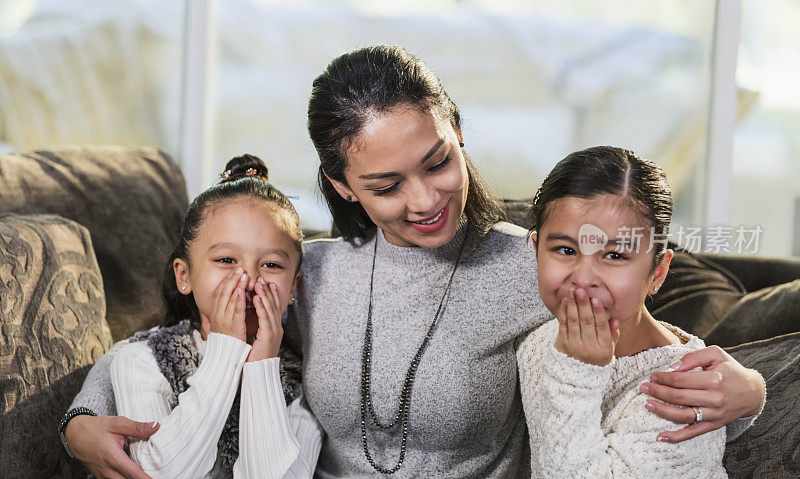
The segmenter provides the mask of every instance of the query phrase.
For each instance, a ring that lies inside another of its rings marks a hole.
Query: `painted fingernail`
[[[237,267],[236,272],[236,274],[240,274],[244,272],[244,271],[241,267]]]
[[[158,422],[156,421],[155,421],[151,423],[150,422],[149,426],[152,430],[152,428],[156,428],[158,426]]]
[[[600,307],[599,302],[600,301],[596,298],[591,298],[592,305],[599,308]]]
[[[646,384],[642,384],[639,388],[640,391],[646,394],[650,393],[649,392],[649,386]]]
[[[657,439],[657,441],[662,442],[670,442],[669,439],[669,438],[662,436],[658,436]]]
[[[585,299],[586,295],[584,290],[583,289],[579,289],[575,291],[575,293],[576,297],[581,300]]]
[[[657,382],[657,378],[655,374],[652,374],[649,379],[652,382]]]
[[[655,408],[655,405],[651,402],[646,402],[645,407],[645,409],[652,412]]]
[[[681,367],[683,362],[679,361],[673,364],[669,367],[669,371],[674,371]]]
[[[277,285],[276,287],[275,283],[271,283],[269,284],[270,290],[275,291],[277,289]]]

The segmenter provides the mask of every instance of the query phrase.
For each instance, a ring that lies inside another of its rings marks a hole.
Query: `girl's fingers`
[[[571,296],[567,302],[567,314],[568,336],[569,341],[572,343],[580,344],[581,340],[581,328],[579,320],[578,307],[574,296],[574,292],[571,292]]]
[[[568,299],[566,297],[561,299],[557,313],[559,313],[556,316],[559,323],[559,328],[558,335],[564,343],[568,338],[567,310],[567,303]]]
[[[224,310],[224,318],[228,318],[229,321],[239,317],[238,315],[241,308],[242,320],[244,314],[245,306],[244,293],[244,289],[246,285],[246,280],[247,276],[243,272],[233,283],[233,288],[230,292]]]
[[[220,308],[221,300],[223,292],[226,287],[228,283],[234,275],[234,273],[230,273],[221,281],[217,285],[212,293],[212,310],[216,311]]]
[[[271,294],[274,318],[279,324],[281,319],[282,313],[280,306],[280,301],[277,284],[273,283],[270,283],[269,286]]]
[[[616,345],[617,341],[618,341],[620,336],[619,327],[619,320],[617,319],[611,319],[609,322],[611,333],[612,342]]]
[[[231,299],[237,287],[241,281],[241,277],[243,273],[234,273],[227,278],[219,292],[218,300],[218,304],[216,309],[223,317],[227,317],[227,313],[229,313],[229,307],[231,303]]]
[[[261,300],[264,305],[266,313],[265,317],[266,321],[265,324],[270,330],[274,330],[275,321],[274,316],[275,316],[274,309],[273,298],[271,292],[272,291],[268,291],[269,285],[265,282],[260,285],[259,289],[259,293]]]
[[[245,294],[244,289],[237,286],[235,293],[235,299],[233,302],[234,304],[233,315],[231,319],[235,322],[241,322],[243,325],[245,320],[246,304]]]
[[[606,310],[599,298],[591,298],[591,305],[594,317],[598,345],[604,350],[613,347],[613,343],[610,325]]]
[[[580,324],[580,337],[584,345],[589,346],[596,345],[598,341],[595,329],[595,323],[593,311],[587,294],[585,290],[579,287],[575,292],[575,296],[577,301],[577,305]]]
[[[269,321],[268,317],[268,313],[263,301],[261,298],[261,285],[257,283],[256,288],[256,293],[253,297],[253,303],[259,322],[259,328],[265,327]]]

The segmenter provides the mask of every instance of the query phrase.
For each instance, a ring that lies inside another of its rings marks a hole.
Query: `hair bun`
[[[253,155],[245,154],[234,158],[227,162],[225,169],[220,175],[222,179],[220,183],[233,181],[247,177],[256,177],[261,179],[266,182],[269,182],[269,173],[266,164],[259,158]]]

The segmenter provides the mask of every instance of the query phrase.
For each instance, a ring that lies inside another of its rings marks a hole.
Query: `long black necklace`
[[[361,401],[360,411],[362,443],[366,458],[372,467],[377,471],[384,474],[392,474],[401,468],[405,457],[411,396],[415,375],[420,361],[436,325],[462,255],[468,234],[462,240],[459,252],[436,312],[423,340],[407,371],[400,395],[398,409],[391,423],[382,423],[378,418],[375,412],[371,395],[372,331],[372,309],[374,277],[378,239],[376,235],[371,273],[369,295],[368,315],[362,357]],[[381,467],[372,458],[367,443],[367,417],[368,413],[373,424],[383,429],[392,429],[400,423],[402,431],[400,454],[397,464],[391,469]]]

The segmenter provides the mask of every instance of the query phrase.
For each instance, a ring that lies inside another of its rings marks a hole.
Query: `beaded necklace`
[[[360,408],[361,436],[365,456],[371,466],[377,471],[384,474],[392,474],[401,468],[405,457],[411,396],[415,375],[420,361],[435,328],[443,306],[451,286],[467,240],[468,234],[464,238],[460,246],[459,252],[436,312],[423,340],[406,373],[399,399],[398,409],[391,423],[384,423],[379,420],[375,412],[371,392],[372,334],[372,314],[374,275],[378,240],[376,233],[370,281],[368,315],[362,357],[361,402]],[[391,429],[400,424],[402,431],[400,453],[397,464],[391,468],[383,468],[376,463],[370,454],[367,442],[367,415],[371,418],[371,423],[383,429]]]

